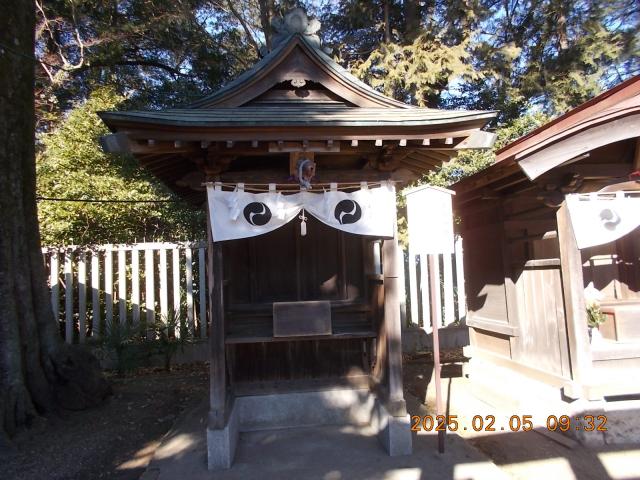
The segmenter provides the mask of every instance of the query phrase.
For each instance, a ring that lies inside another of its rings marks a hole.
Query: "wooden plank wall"
[[[536,368],[554,375],[569,377],[570,371],[558,244],[554,209],[545,207],[536,198],[515,196],[486,206],[484,210],[474,212],[463,219],[463,233],[465,240],[465,271],[468,308],[468,324],[473,327],[471,336],[474,347]]]

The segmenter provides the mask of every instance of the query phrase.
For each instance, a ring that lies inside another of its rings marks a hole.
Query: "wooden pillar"
[[[592,365],[588,332],[586,305],[584,295],[584,285],[581,254],[578,248],[571,222],[569,216],[568,208],[565,201],[556,213],[562,277],[562,284],[564,299],[572,377],[576,382],[583,384],[590,378]]]
[[[399,284],[400,270],[398,250],[397,233],[397,228],[392,239],[384,240],[383,247],[384,304],[384,323],[383,327],[386,339],[387,364],[386,386],[388,397],[386,406],[390,414],[394,416],[402,416],[407,414],[403,393],[402,378],[402,356],[400,302],[399,296],[400,288]]]
[[[209,310],[208,314],[209,322],[210,368],[210,404],[208,428],[213,429],[222,429],[225,425],[227,390],[226,373],[225,344],[224,313],[223,296],[223,267],[222,248],[219,242],[214,244],[211,233],[210,218],[207,211],[207,235],[208,239],[207,258],[207,284],[209,300]]]

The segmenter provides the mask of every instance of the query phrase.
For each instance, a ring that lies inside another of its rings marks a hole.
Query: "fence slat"
[[[114,322],[124,322],[138,326],[146,320],[147,339],[156,338],[153,331],[156,318],[156,300],[159,301],[158,312],[165,319],[172,315],[178,320],[182,317],[192,335],[204,339],[207,335],[207,313],[208,303],[206,269],[206,244],[202,242],[178,242],[172,243],[107,244],[89,248],[80,246],[44,247],[42,253],[48,270],[51,289],[51,305],[58,322],[65,321],[65,327],[62,333],[65,342],[85,343],[89,334],[96,338],[114,326]],[[173,258],[168,259],[169,249]],[[66,299],[61,304],[63,293]],[[145,278],[143,288],[141,276]],[[186,294],[186,316],[184,311]],[[144,264],[141,255],[144,250]],[[179,335],[179,327],[174,334]]]
[[[454,300],[454,285],[453,281],[452,258],[452,254],[442,254],[443,262],[443,270],[444,292],[444,322],[445,326],[451,324],[455,321]]]
[[[463,250],[463,240],[461,236],[457,236],[455,240],[455,252],[456,274],[457,294],[458,316],[458,320],[461,321],[466,318],[466,297],[464,277]]]
[[[193,300],[193,286],[192,263],[192,248],[186,248],[185,251],[186,273],[185,278],[186,276],[187,314],[187,318],[190,334],[195,335],[194,321]]]
[[[172,252],[172,266],[173,286],[172,290],[173,300],[173,307],[174,313],[177,323],[175,332],[176,338],[180,336],[181,308],[180,276],[180,251],[178,248],[174,248]]]
[[[99,252],[96,251],[92,253],[91,261],[92,293],[92,337],[96,338],[99,336],[101,327],[100,291],[100,280],[99,257]]]
[[[432,325],[430,319],[431,314],[430,301],[429,279],[428,270],[428,255],[424,254],[420,254],[420,292],[422,303],[422,329],[428,334],[432,332]]]
[[[105,318],[106,324],[105,326],[106,330],[110,330],[113,323],[113,252],[111,246],[107,246],[105,250],[104,260],[105,262],[104,268],[105,272],[105,283],[104,287],[105,295]]]
[[[412,325],[419,325],[420,321],[419,317],[418,298],[417,283],[416,260],[416,254],[410,246],[408,254],[409,283],[410,297],[410,320]]]
[[[58,252],[54,250],[51,254],[50,263],[50,275],[51,297],[51,304],[54,317],[57,323],[59,316],[59,269]]]
[[[146,318],[147,338],[151,340],[155,338],[152,328],[155,320],[155,310],[154,267],[154,249],[147,249],[145,252],[145,283],[146,287],[145,302]]]
[[[72,270],[73,254],[68,250],[65,254],[64,267],[65,289],[65,339],[66,343],[73,343],[74,318],[73,305],[73,279]]]
[[[79,322],[78,320],[79,334],[78,339],[79,343],[84,343],[86,335],[86,252],[82,251],[79,255],[78,260],[78,306]]]
[[[119,315],[119,321],[120,325],[125,325],[127,321],[126,305],[127,301],[126,288],[126,251],[122,249],[118,249],[118,293]]]
[[[160,249],[159,253],[160,255],[159,271],[160,281],[160,304],[161,318],[163,322],[168,322],[168,302],[167,279],[167,262],[166,249]]]
[[[140,322],[140,279],[139,256],[139,250],[133,249],[131,253],[131,264],[132,276],[131,280],[132,286],[131,300],[132,304],[132,323],[134,327],[138,327]]]
[[[205,262],[205,248],[198,248],[198,265],[199,287],[199,336],[203,339],[206,335],[206,285]]]
[[[434,305],[430,305],[432,312],[437,312],[436,318],[431,318],[432,323],[442,319],[441,311],[442,309],[442,295],[440,282],[440,278],[439,255],[435,254],[432,254],[433,260],[429,264],[430,276],[429,274],[430,281],[435,282],[435,286],[430,288],[434,295],[431,299]],[[436,326],[441,327],[441,322]],[[431,272],[431,267],[433,267],[433,272]]]

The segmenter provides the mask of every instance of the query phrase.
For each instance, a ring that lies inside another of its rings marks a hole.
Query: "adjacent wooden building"
[[[211,346],[211,384],[208,432],[210,468],[230,466],[238,430],[318,422],[313,409],[344,409],[363,404],[362,414],[378,418],[383,443],[391,454],[410,453],[411,439],[402,388],[397,239],[360,236],[336,230],[308,215],[307,234],[303,236],[297,220],[263,236],[222,242],[209,237],[208,286],[210,298],[209,331]],[[222,189],[260,192],[272,187],[285,194],[301,188],[292,178],[299,158],[315,160],[317,171],[312,182],[319,194],[333,183],[346,192],[360,188],[362,182],[373,188],[382,181],[405,182],[416,178],[455,155],[458,149],[490,147],[494,136],[481,130],[496,114],[488,111],[448,111],[412,107],[378,93],[345,71],[323,51],[317,36],[318,23],[296,8],[278,25],[281,42],[251,69],[219,91],[185,107],[155,111],[102,112],[100,116],[114,133],[102,140],[108,151],[131,152],[149,170],[178,194],[197,205],[205,205],[205,182],[218,182]],[[300,305],[290,319],[300,327],[292,337],[274,333],[274,302]],[[319,300],[330,304],[330,333],[304,335],[305,326],[318,312],[306,307]],[[359,394],[345,394],[336,400],[340,387]],[[324,419],[336,421],[329,411]]]
[[[455,185],[454,209],[462,219],[461,228],[465,246],[465,273],[468,308],[467,322],[471,329],[471,370],[486,393],[501,391],[506,395],[535,398],[535,389],[527,391],[508,379],[525,378],[534,382],[552,398],[570,403],[577,399],[593,401],[640,394],[640,228],[608,244],[578,250],[565,199],[566,194],[605,191],[637,191],[640,165],[640,77],[634,77],[499,150],[495,164]],[[590,285],[602,293],[602,310],[609,318],[600,328],[603,340],[596,336],[591,341],[587,321],[585,289]]]

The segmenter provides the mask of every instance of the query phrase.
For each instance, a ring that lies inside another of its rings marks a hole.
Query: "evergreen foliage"
[[[40,229],[43,243],[51,245],[67,244],[122,243],[137,241],[190,240],[203,237],[204,219],[202,211],[186,205],[137,164],[131,156],[106,154],[101,149],[98,142],[99,137],[109,132],[97,115],[96,111],[117,109],[125,99],[111,88],[102,88],[94,91],[87,101],[76,106],[52,133],[42,135],[42,149],[37,158],[37,194],[42,197],[82,199],[139,200],[175,200],[167,203],[94,203],[43,201],[39,202]]]
[[[338,62],[378,90],[407,103],[430,107],[498,110],[496,149],[528,128],[529,122],[557,116],[640,71],[640,8],[636,0],[534,0],[530,1],[444,0],[313,0],[188,0],[177,2],[162,0],[134,0],[123,2],[36,1],[36,56],[38,60],[36,101],[38,132],[56,131],[43,137],[38,162],[39,194],[43,196],[132,199],[172,198],[159,184],[140,171],[129,158],[103,155],[95,141],[104,130],[93,111],[113,108],[126,99],[127,108],[161,108],[187,102],[211,92],[253,65],[271,46],[272,30],[269,19],[297,5],[319,16],[323,26],[321,34]],[[45,243],[76,243],[152,239],[175,239],[193,235],[198,214],[178,204],[66,204],[41,202],[39,208]],[[423,180],[445,186],[492,163],[492,152],[463,152],[458,157]]]

